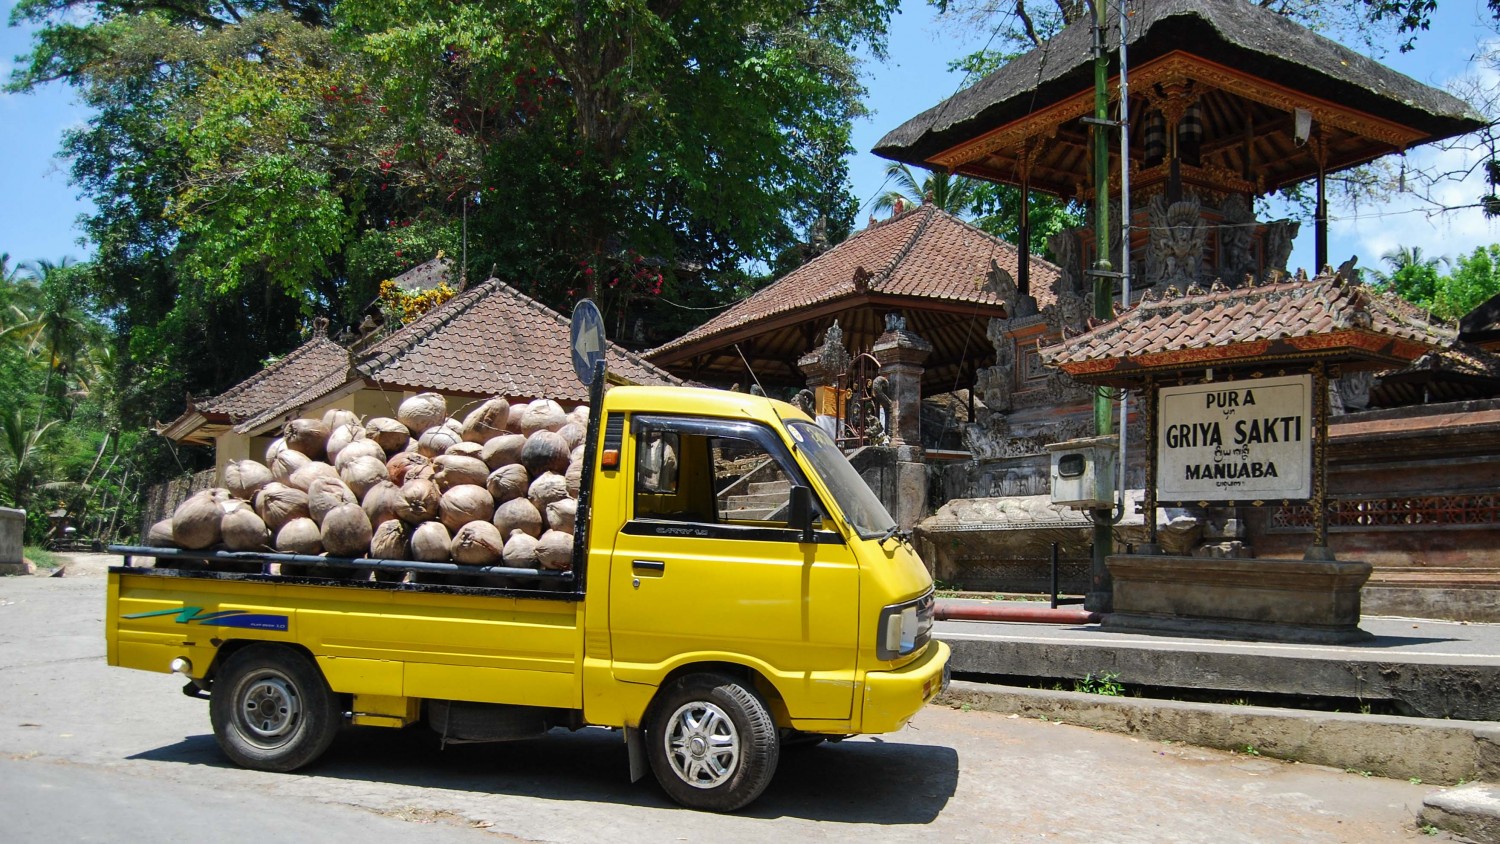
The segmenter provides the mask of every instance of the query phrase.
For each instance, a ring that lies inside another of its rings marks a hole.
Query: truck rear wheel
[[[299,769],[321,756],[332,742],[341,723],[334,696],[316,666],[299,652],[273,645],[256,644],[232,654],[212,686],[210,701],[211,721],[218,745],[233,762],[250,769],[283,772]]]
[[[723,812],[735,811],[756,799],[769,784],[779,759],[779,733],[767,707],[754,689],[731,677],[717,673],[686,676],[663,688],[651,710],[647,726],[648,755],[657,780],[672,799],[689,808]]]

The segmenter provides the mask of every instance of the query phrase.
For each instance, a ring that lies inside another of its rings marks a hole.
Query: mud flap
[[[644,778],[648,771],[649,767],[643,736],[643,732],[639,729],[626,727],[623,732],[628,751],[630,774],[630,780],[633,784]]]

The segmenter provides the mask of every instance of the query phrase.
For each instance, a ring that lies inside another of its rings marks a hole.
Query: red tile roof
[[[1152,289],[1135,307],[1110,322],[1041,350],[1043,361],[1087,380],[1100,380],[1129,370],[1190,368],[1267,355],[1282,348],[1289,353],[1326,354],[1336,350],[1365,360],[1407,361],[1455,340],[1453,329],[1430,321],[1420,310],[1391,294],[1377,294],[1361,285],[1329,276],[1308,281],[1294,280],[1259,287],[1227,288],[1217,282],[1210,291],[1194,286],[1184,294],[1171,287],[1159,295]]]
[[[887,220],[872,225],[679,338],[646,353],[651,358],[714,335],[836,299],[871,293],[996,306],[1002,304],[997,295],[981,286],[990,270],[991,259],[1015,279],[1019,273],[1019,253],[1015,246],[966,223],[933,205],[923,205]],[[1051,301],[1059,268],[1035,256],[1031,261],[1030,290],[1041,308]],[[863,291],[856,277],[864,279]]]
[[[544,397],[567,403],[587,401],[587,389],[578,381],[571,363],[569,319],[494,278],[465,291],[386,338],[363,355],[355,369],[367,378],[387,386],[437,391],[442,393],[531,399]],[[636,384],[680,384],[684,382],[610,342],[607,353],[609,373]]]
[[[342,384],[349,379],[351,362],[347,349],[327,337],[325,329],[320,324],[305,343],[259,372],[216,396],[192,403],[191,409],[208,416],[219,416],[233,423],[244,422],[271,408],[293,403],[313,386],[332,381]]]

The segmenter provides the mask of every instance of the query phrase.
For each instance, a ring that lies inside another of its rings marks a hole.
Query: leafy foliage
[[[1446,258],[1424,256],[1420,247],[1398,247],[1382,257],[1383,262],[1390,268],[1390,272],[1374,271],[1372,285],[1380,289],[1390,289],[1411,303],[1447,320],[1457,320],[1490,298],[1500,293],[1500,243],[1476,248],[1472,253],[1451,262]],[[1451,272],[1444,274],[1440,268],[1451,265]]]

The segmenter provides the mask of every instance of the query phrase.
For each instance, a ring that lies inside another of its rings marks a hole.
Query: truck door
[[[730,660],[758,667],[772,677],[794,718],[849,719],[858,639],[858,570],[852,554],[815,495],[813,542],[788,525],[787,514],[791,485],[806,485],[806,479],[775,432],[760,423],[709,418],[635,415],[625,465],[633,467],[628,517],[614,545],[610,582],[610,622],[614,671],[620,680],[657,683],[673,662],[686,655],[695,660]]]

